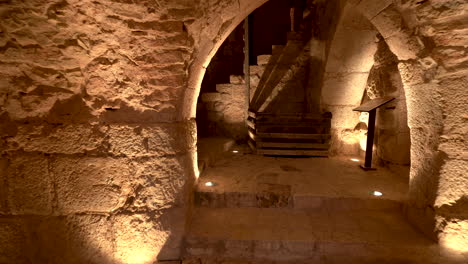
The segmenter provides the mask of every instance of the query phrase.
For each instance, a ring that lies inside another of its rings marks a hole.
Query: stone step
[[[258,77],[262,77],[261,76],[265,70],[265,66],[263,65],[251,65],[250,68],[250,73],[251,77],[253,75],[257,75]]]
[[[286,45],[272,45],[272,54],[275,55],[282,52],[285,46]]]
[[[308,259],[318,261],[309,263],[326,263],[319,260],[331,256],[336,257],[341,256],[343,263],[358,263],[350,260],[363,259],[371,261],[365,263],[446,263],[437,261],[438,252],[433,250],[434,244],[412,228],[401,215],[378,212],[361,211],[345,212],[312,212],[287,209],[229,208],[221,209],[197,208],[194,213],[189,233],[186,239],[186,257],[218,257],[238,259],[286,261],[302,261]],[[416,257],[420,262],[414,262]]]
[[[275,149],[257,148],[256,150],[256,154],[261,155],[285,156],[301,156],[322,157],[328,157],[328,154],[329,156],[328,150],[320,150],[298,149]]]
[[[242,84],[246,83],[244,81],[244,76],[242,75],[230,75],[230,83],[233,84]]]
[[[215,92],[210,92],[206,93],[202,93],[201,95],[201,98],[203,102],[210,102],[221,101],[222,99],[221,93]]]
[[[231,191],[222,192],[210,191],[210,188],[200,185],[195,193],[195,204],[197,207],[220,208],[282,208],[305,209],[324,211],[347,211],[358,210],[389,211],[400,212],[403,206],[401,202],[396,200],[368,197],[370,198],[346,197],[319,196],[308,194],[293,194],[289,185],[261,183],[256,186],[254,191],[249,192]]]
[[[240,92],[245,90],[245,86],[242,84],[235,84],[227,83],[229,84],[222,83],[224,84],[216,84],[216,91],[220,93],[231,94]]]
[[[258,55],[257,58],[257,63],[259,66],[263,65],[267,65],[269,61],[272,56],[273,55],[265,54],[263,55]]]
[[[257,133],[255,134],[253,139],[256,140],[260,140],[268,138],[274,138],[295,139],[311,139],[324,140],[328,140],[332,137],[331,136],[330,134],[310,134],[302,133],[304,134],[298,133],[285,133],[277,132],[279,133],[274,132],[276,133]]]

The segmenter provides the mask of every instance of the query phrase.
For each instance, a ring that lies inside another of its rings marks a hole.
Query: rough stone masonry
[[[190,194],[196,178],[196,128],[194,124],[195,107],[203,74],[211,58],[228,34],[251,12],[267,0],[27,0],[0,0],[0,263],[151,263],[158,259],[180,259],[183,236],[190,213]],[[408,215],[415,225],[437,237],[441,244],[458,251],[468,248],[468,184],[466,144],[467,127],[467,2],[462,0],[397,1],[357,0],[340,0],[341,7],[354,10],[370,21],[396,56],[406,96],[411,142],[411,164]],[[340,93],[344,85],[326,86],[329,75],[325,75],[322,91],[322,104],[331,110],[352,105],[327,101],[327,92]],[[329,54],[335,54],[346,41],[335,37]],[[329,68],[325,71],[345,74],[346,70]]]

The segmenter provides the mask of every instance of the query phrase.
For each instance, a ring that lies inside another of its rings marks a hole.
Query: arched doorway
[[[353,1],[347,4],[354,7],[368,18],[383,37],[393,53],[397,56],[399,61],[398,66],[407,98],[408,112],[408,123],[411,129],[411,158],[412,162],[410,174],[410,184],[408,215],[414,223],[428,233],[432,233],[431,222],[433,226],[434,212],[428,215],[426,209],[432,207],[437,195],[439,172],[439,163],[440,157],[437,152],[438,140],[429,140],[440,136],[441,126],[441,109],[437,107],[435,94],[437,89],[435,84],[431,84],[424,80],[425,72],[430,71],[433,66],[430,57],[426,58],[427,53],[422,42],[416,39],[406,25],[398,7],[390,2],[361,1],[357,6]],[[215,50],[220,45],[221,41],[216,42],[202,51],[198,51],[190,70],[191,89],[186,93],[186,103],[181,118],[186,119],[194,117],[194,103],[204,67],[203,63],[209,60]],[[248,13],[241,8],[240,15],[236,17],[238,22]],[[226,35],[224,31],[211,39],[223,39]],[[431,121],[420,112],[425,112],[436,119]],[[431,91],[429,95],[425,94],[424,89]],[[433,123],[429,126],[423,125],[425,123]]]

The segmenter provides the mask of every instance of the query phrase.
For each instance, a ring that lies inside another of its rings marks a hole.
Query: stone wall
[[[193,39],[187,32],[185,24],[199,14],[191,11],[195,1],[178,1],[157,5],[151,1],[13,1],[0,2],[0,168],[0,263],[151,263],[156,259],[172,259],[180,257],[180,247],[188,211],[188,191],[195,177],[192,163],[196,137],[193,121],[178,121],[178,112],[187,82],[187,68],[193,49]]]
[[[216,92],[202,93],[200,94],[201,100],[198,104],[199,109],[197,112],[197,125],[201,125],[198,130],[205,130],[205,136],[218,137],[222,136],[231,138],[239,142],[245,142],[247,135],[247,129],[245,124],[247,107],[246,102],[246,90],[243,78],[243,76],[232,75],[230,83],[216,85]],[[202,123],[198,121],[198,117],[205,118]]]
[[[149,1],[92,0],[30,1],[8,0],[0,3],[0,146],[0,263],[152,263],[156,259],[172,259],[180,257],[180,248],[189,209],[189,193],[196,174],[195,126],[193,120],[204,70],[224,39],[245,17],[267,0]],[[408,216],[414,224],[430,234],[434,229],[442,246],[459,253],[466,252],[468,228],[466,199],[468,186],[466,147],[467,79],[466,2],[457,0],[395,1],[348,0],[375,26],[399,61],[398,65],[406,95],[411,139],[411,165]],[[367,40],[369,45],[355,44],[338,28],[334,43],[347,42],[347,49],[341,49],[349,60],[336,58],[335,62],[351,70],[327,71],[321,102],[333,112],[338,136],[349,127],[346,121],[355,118],[349,108],[359,100],[348,102],[346,98],[361,97],[372,61],[375,50],[375,29],[359,22],[363,26],[353,34]],[[352,79],[357,80],[357,90],[334,91]],[[360,45],[367,52],[347,52]]]
[[[375,158],[380,160],[380,163],[391,165],[410,165],[410,134],[407,119],[406,99],[398,67],[398,61],[395,55],[389,50],[388,46],[380,36],[377,36],[379,40],[376,54],[374,56],[374,64],[371,68],[367,82],[365,98],[372,99],[388,96],[396,99],[381,107],[377,111],[376,131],[374,140],[376,147],[375,152]]]
[[[467,110],[466,77],[467,55],[465,51],[468,45],[466,15],[467,2],[463,1],[434,0],[428,1],[388,1],[355,0],[347,2],[372,23],[398,59],[398,67],[406,96],[408,120],[411,138],[411,160],[408,216],[411,222],[426,233],[438,239],[445,248],[457,253],[466,254],[468,228],[467,213],[466,201],[468,177],[464,172],[468,166],[467,160],[464,154],[467,146],[466,139],[466,121],[465,114]],[[367,79],[367,71],[351,70],[349,76],[356,76],[355,81],[348,82],[347,89],[340,88],[339,82],[327,71],[322,92],[322,103],[334,113],[335,145],[339,152],[345,149],[339,144],[346,144],[347,140],[343,132],[352,127],[352,123],[346,125],[346,120],[356,120],[351,114],[350,108],[359,102],[332,101],[343,98],[359,98],[359,93],[353,95],[352,91],[359,91],[350,87],[364,88],[364,83],[359,81]],[[352,49],[354,37],[350,36],[339,42],[339,28],[327,63],[331,64],[330,56],[334,54],[333,46],[346,41],[348,50]],[[357,56],[350,60],[343,60],[351,63],[349,68],[363,64],[355,62],[366,56]],[[373,61],[365,59],[366,68],[370,69]],[[369,36],[369,45],[361,46],[360,51],[365,47],[374,47]],[[363,72],[362,78],[358,78],[359,72]],[[328,70],[336,67],[327,66]],[[349,75],[338,74],[337,77]],[[346,19],[346,13],[342,20]]]
[[[344,9],[331,43],[325,68],[321,90],[321,105],[322,109],[332,113],[332,137],[330,149],[330,153],[343,155],[358,155],[360,151],[360,140],[363,133],[359,118],[359,113],[351,110],[360,105],[365,89],[370,70],[374,62],[373,57],[377,49],[376,40],[376,36],[377,32],[373,25],[360,13],[357,7],[347,4]]]

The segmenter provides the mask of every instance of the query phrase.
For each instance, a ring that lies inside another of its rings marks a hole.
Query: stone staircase
[[[297,156],[320,156],[324,157],[328,156],[328,152],[330,137],[331,113],[319,114],[284,114],[280,115],[249,112],[249,116],[247,123],[249,130],[249,144],[253,150],[255,150],[257,154],[272,155]]]
[[[249,129],[249,144],[256,154],[290,156],[328,156],[331,121],[331,113],[323,113],[311,112],[303,85],[298,80],[304,79],[308,55],[306,48],[306,41],[301,33],[288,32],[288,43],[284,46],[272,46],[272,55],[260,55],[257,59],[259,65],[251,67],[251,100],[247,125]]]
[[[217,131],[217,134],[228,136],[236,140],[245,140],[246,136],[246,129],[245,125],[246,113],[246,99],[244,79],[243,76],[231,75],[230,78],[230,83],[220,84],[216,84],[216,92],[205,93],[201,94],[201,100],[205,106],[207,111],[207,116],[209,129],[213,131]]]

